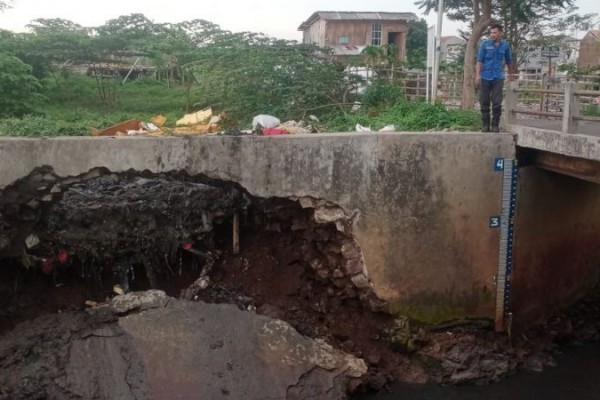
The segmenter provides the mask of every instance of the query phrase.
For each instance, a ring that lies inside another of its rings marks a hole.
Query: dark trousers
[[[499,126],[500,117],[502,112],[502,104],[504,80],[500,79],[494,80],[483,80],[482,78],[480,89],[480,103],[483,123],[489,126],[490,118],[490,102],[493,113],[492,122],[492,126]]]

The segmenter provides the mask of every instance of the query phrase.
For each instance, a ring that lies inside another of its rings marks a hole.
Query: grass
[[[600,105],[596,104],[591,104],[586,107],[585,107],[583,111],[583,115],[593,117],[600,117]]]
[[[128,82],[123,85],[113,86],[115,95],[109,96],[109,100],[101,100],[95,80],[85,76],[73,76],[59,84],[50,80],[44,81],[43,95],[48,99],[36,109],[34,113],[18,118],[8,118],[0,120],[0,135],[11,136],[67,136],[88,135],[91,129],[101,129],[123,121],[135,118],[145,121],[158,114],[167,115],[167,126],[174,126],[176,120],[182,117],[186,110],[186,92],[181,86],[169,87],[165,84],[152,79],[145,79]]]
[[[398,131],[422,131],[450,129],[455,130],[469,130],[480,129],[480,117],[476,111],[456,110],[450,110],[440,104],[433,105],[420,101],[408,101],[404,99],[400,99],[390,108],[362,110],[354,113],[338,114],[324,118],[329,132],[341,132],[354,131],[356,124],[370,127],[374,131],[393,124]]]
[[[128,82],[122,85],[115,81],[104,81],[108,93],[115,93],[107,98],[111,101],[101,100],[95,79],[82,75],[74,75],[64,79],[57,80],[47,79],[43,81],[43,94],[47,101],[37,107],[34,113],[18,118],[0,119],[0,136],[67,136],[88,135],[92,129],[101,129],[134,118],[146,121],[158,114],[167,116],[167,126],[174,126],[176,121],[186,113],[188,97],[185,88],[178,85],[171,85],[148,78]],[[410,131],[425,131],[433,129],[445,129],[470,130],[478,128],[479,118],[477,112],[448,110],[443,105],[430,105],[423,102],[411,102],[401,99],[391,106],[384,106],[362,110],[354,113],[336,113],[319,116],[328,132],[353,131],[357,123],[377,130],[389,124],[394,124],[397,130]],[[192,89],[188,98],[198,107],[189,107],[192,111],[197,110],[208,104],[202,104],[203,95]],[[237,123],[241,129],[249,124],[249,120]]]

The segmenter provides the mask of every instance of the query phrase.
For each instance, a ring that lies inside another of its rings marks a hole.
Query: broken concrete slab
[[[66,313],[41,317],[19,325],[0,342],[0,369],[11,372],[0,375],[0,398],[21,399],[37,398],[144,399],[217,399],[225,398],[272,399],[346,399],[347,387],[356,387],[356,382],[368,371],[364,361],[335,349],[321,340],[315,340],[302,336],[285,322],[242,311],[231,305],[214,305],[169,299],[164,293],[153,291],[120,296],[107,305],[81,313]],[[129,314],[118,319],[114,313],[128,310]]]

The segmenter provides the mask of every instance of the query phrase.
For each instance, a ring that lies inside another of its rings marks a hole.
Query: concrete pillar
[[[577,133],[578,122],[575,117],[579,115],[580,109],[579,99],[575,94],[576,86],[575,82],[568,82],[565,84],[564,107],[563,111],[562,132],[565,133]]]
[[[517,116],[515,112],[518,106],[518,91],[517,93],[518,85],[518,81],[509,81],[508,84],[505,96],[505,106],[504,119],[505,125],[512,125],[516,124],[517,120]]]

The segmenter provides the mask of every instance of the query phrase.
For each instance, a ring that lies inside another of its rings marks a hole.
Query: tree
[[[198,80],[197,91],[204,104],[210,105],[217,110],[226,114],[228,121],[250,121],[253,116],[260,113],[268,113],[283,119],[301,118],[305,114],[337,106],[345,100],[347,81],[344,76],[344,66],[327,60],[325,50],[316,47],[283,40],[275,40],[259,35],[243,34],[224,34],[211,43],[204,46],[199,54],[199,58],[193,65],[194,74]]]
[[[475,100],[474,81],[476,52],[480,40],[491,23],[495,21],[501,21],[507,28],[508,36],[519,36],[518,28],[526,26],[536,22],[538,18],[551,18],[556,16],[556,11],[567,9],[573,5],[574,0],[530,0],[526,1],[518,0],[446,0],[445,7],[449,19],[468,23],[471,29],[465,51],[464,77],[463,82],[462,107],[468,109],[473,108]],[[437,0],[420,0],[416,3],[427,13],[437,8]]]
[[[366,76],[367,82],[369,79],[369,72],[374,70],[376,64],[377,64],[386,57],[385,56],[382,46],[378,46],[370,45],[372,46],[367,46],[362,50],[360,54],[366,66]]]
[[[31,111],[36,102],[41,98],[38,92],[40,85],[37,79],[31,73],[31,68],[16,57],[5,53],[0,53],[0,93],[3,93],[0,97],[0,116],[19,116]]]
[[[566,3],[556,2],[541,3],[526,11],[522,11],[522,4],[515,0],[505,0],[499,3],[495,17],[504,24],[507,39],[511,46],[515,66],[522,65],[526,60],[526,56],[534,49],[541,46],[556,45],[571,32],[575,35],[577,30],[591,30],[596,24],[597,14],[585,14],[581,15],[577,13],[578,8]]]
[[[91,47],[91,39],[89,35],[89,30],[69,20],[57,18],[53,19],[35,19],[28,26],[32,33],[22,37],[21,45],[16,54],[25,62],[33,66],[34,75],[38,77],[52,75],[56,78],[60,75],[65,73],[65,66],[70,63],[76,64],[87,62],[94,57]]]
[[[10,5],[11,1],[9,0],[5,1],[0,1],[0,11],[2,11],[10,7]]]
[[[427,22],[423,19],[416,20],[410,21],[408,25],[408,31],[406,43],[407,59],[407,67],[410,69],[426,69],[427,47],[427,41],[428,31]]]

